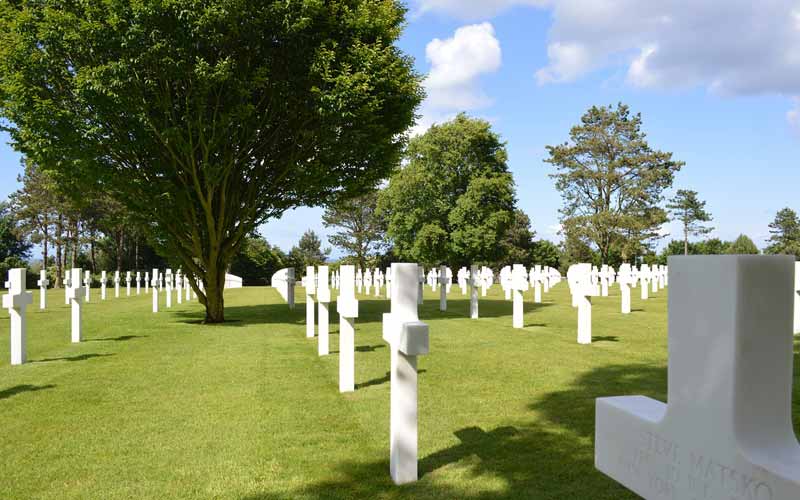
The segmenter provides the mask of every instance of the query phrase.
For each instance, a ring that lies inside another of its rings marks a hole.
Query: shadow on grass
[[[384,348],[387,346],[384,344],[377,344],[379,345],[365,346],[357,346],[354,348],[355,352],[360,352],[365,353],[370,352],[374,352],[378,349]],[[331,350],[329,354],[339,354],[339,350]]]
[[[360,389],[372,386],[381,385],[390,382],[390,372],[386,372],[384,376],[370,380],[365,382],[355,384],[355,389]],[[421,369],[416,373],[421,374],[426,373],[426,369]]]
[[[48,358],[30,361],[30,363],[41,363],[46,362],[65,361],[69,362],[82,361],[90,359],[104,357],[113,356],[116,354],[110,353],[104,354],[85,354],[68,357],[52,358]]]
[[[405,498],[440,499],[457,498],[471,500],[588,498],[610,500],[634,499],[638,497],[594,468],[594,425],[595,399],[599,397],[640,394],[664,401],[666,396],[667,367],[641,364],[603,366],[579,375],[566,389],[543,394],[528,405],[531,422],[486,429],[476,425],[451,429],[458,443],[423,456],[419,462],[420,481],[400,487],[393,485],[389,476],[388,447],[385,451],[387,459],[366,462],[351,460],[334,465],[331,479],[304,485],[288,493],[265,491],[248,496],[244,500],[274,500],[288,498],[315,500],[361,498],[399,499]]]
[[[114,341],[119,342],[131,340],[137,338],[144,338],[149,337],[146,335],[126,335],[122,336],[109,338],[83,339],[84,342],[99,342]]]
[[[619,340],[618,336],[592,336],[592,342],[619,342]]]
[[[0,391],[0,400],[6,399],[18,394],[26,392],[34,392],[42,390],[50,389],[55,387],[55,385],[51,384],[39,386],[27,384],[22,384],[6,389]]]

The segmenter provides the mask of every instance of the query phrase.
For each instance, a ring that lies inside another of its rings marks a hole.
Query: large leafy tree
[[[188,276],[200,279],[206,287],[196,290],[209,322],[224,321],[223,289],[225,272],[244,239],[256,226],[294,206],[324,204],[335,198],[371,188],[396,165],[404,144],[404,132],[412,122],[422,91],[411,61],[396,48],[406,12],[398,0],[204,0],[74,0],[20,0],[0,3],[0,116],[4,117],[16,148],[65,180],[94,184],[130,209],[163,254],[181,265]]]
[[[285,265],[287,259],[285,254],[278,248],[271,245],[260,235],[249,235],[241,247],[239,254],[233,260],[230,271],[234,274],[241,277],[245,285],[268,285],[273,274]]]
[[[670,211],[674,219],[679,221],[683,224],[684,242],[684,255],[689,255],[689,237],[703,235],[707,234],[713,230],[713,227],[704,225],[701,223],[711,221],[712,217],[705,209],[706,202],[699,199],[697,191],[680,189],[673,198],[670,199],[667,207]]]
[[[450,122],[432,126],[426,133],[411,140],[406,151],[406,164],[393,176],[379,197],[379,211],[386,221],[388,237],[393,244],[395,254],[400,258],[432,265],[443,263],[459,266],[474,263],[487,263],[495,261],[503,255],[503,239],[514,218],[515,197],[513,180],[507,166],[507,153],[504,144],[486,121],[460,114]]]
[[[298,272],[305,272],[306,266],[318,266],[324,264],[331,252],[330,248],[322,249],[322,242],[318,235],[312,230],[307,230],[301,237],[296,246],[292,247],[287,258],[289,264],[298,269]]]
[[[787,207],[778,211],[774,220],[769,225],[770,238],[769,239],[769,244],[765,251],[771,254],[784,254],[793,255],[800,258],[800,219],[795,211]]]
[[[377,213],[378,192],[374,191],[361,196],[341,200],[326,207],[323,217],[323,226],[336,229],[334,233],[328,237],[328,241],[333,245],[345,251],[348,255],[360,268],[365,269],[369,258],[375,255],[385,246],[385,233],[382,220]]]
[[[728,244],[725,253],[730,254],[759,254],[760,252],[753,240],[746,235],[741,234],[732,242]]]
[[[546,146],[550,157],[544,161],[556,167],[557,172],[552,175],[564,201],[561,211],[561,220],[566,237],[580,240],[595,247],[599,252],[602,262],[607,262],[614,251],[619,252],[623,260],[628,260],[658,236],[658,229],[667,219],[666,212],[660,206],[663,191],[672,185],[674,174],[683,166],[683,162],[672,160],[672,154],[652,149],[646,140],[640,114],[632,115],[627,105],[620,104],[615,107],[592,107],[581,117],[581,123],[571,129],[568,142],[554,146]]]

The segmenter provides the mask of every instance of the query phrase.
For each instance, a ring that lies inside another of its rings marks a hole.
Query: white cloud
[[[786,114],[787,121],[795,130],[800,131],[800,97],[794,97],[792,100],[793,106]]]
[[[479,87],[479,77],[496,71],[501,67],[502,55],[500,44],[490,23],[463,26],[457,29],[452,37],[443,40],[436,38],[426,45],[426,59],[431,63],[431,68],[424,83],[427,93],[427,97],[421,108],[422,117],[411,131],[413,136],[425,131],[432,124],[448,120],[458,112],[480,109],[491,105],[492,99]]]
[[[490,18],[506,10],[516,6],[539,6],[547,3],[547,0],[416,0],[416,14],[420,15],[428,13],[440,13],[461,19],[470,20]]]

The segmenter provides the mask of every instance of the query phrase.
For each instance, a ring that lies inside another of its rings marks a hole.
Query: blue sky
[[[462,110],[488,120],[508,144],[509,164],[516,180],[519,205],[530,217],[538,236],[554,240],[561,200],[550,179],[545,146],[567,140],[569,129],[591,105],[625,103],[641,115],[652,147],[670,152],[687,164],[675,179],[675,188],[697,189],[714,216],[715,236],[729,240],[744,232],[763,247],[774,212],[785,206],[800,210],[800,170],[796,166],[800,145],[800,11],[792,1],[773,0],[763,4],[737,0],[723,2],[570,0],[412,0],[407,28],[399,46],[415,58],[418,71],[427,75],[428,100],[423,104],[417,133],[433,122],[445,120]],[[271,242],[288,250],[308,227],[325,235],[320,219],[321,208],[301,208],[263,226],[261,232]],[[8,137],[0,137],[0,197],[15,190],[19,157],[5,144]],[[669,226],[677,238],[679,228]]]

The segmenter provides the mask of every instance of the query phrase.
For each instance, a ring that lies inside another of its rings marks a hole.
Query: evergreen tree
[[[796,212],[789,208],[782,208],[776,215],[774,221],[769,224],[769,231],[771,236],[768,240],[769,244],[765,250],[765,253],[794,255],[796,258],[800,258],[800,221]]]
[[[714,229],[709,226],[705,226],[700,223],[704,222],[708,222],[712,220],[711,216],[705,209],[706,202],[699,199],[696,191],[682,189],[677,191],[676,195],[672,198],[667,206],[674,218],[683,224],[684,240],[684,255],[689,255],[689,237],[703,235],[707,234]]]

